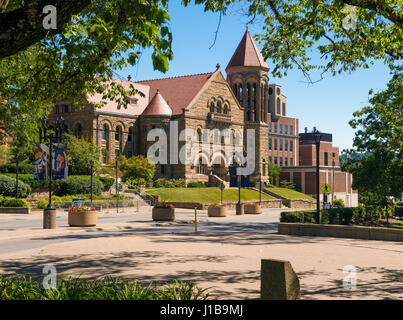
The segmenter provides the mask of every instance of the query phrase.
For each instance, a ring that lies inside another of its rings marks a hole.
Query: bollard
[[[244,213],[244,204],[242,203],[237,203],[236,206],[236,215],[243,215]]]
[[[43,228],[46,229],[55,229],[56,227],[56,209],[52,208],[53,209],[44,209],[43,224]]]
[[[197,207],[195,207],[195,233],[197,233]]]
[[[300,289],[300,285],[298,277],[294,271],[289,261],[269,259],[261,259],[261,300],[295,300],[301,298]]]

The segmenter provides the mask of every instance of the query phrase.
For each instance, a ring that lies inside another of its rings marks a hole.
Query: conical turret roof
[[[172,114],[172,110],[162,96],[159,91],[158,89],[157,91],[153,98],[143,112],[142,115],[152,115],[167,116],[171,116]]]
[[[268,65],[265,61],[260,51],[252,37],[248,29],[247,29],[244,35],[230,61],[226,69],[236,66],[252,66],[261,67],[269,69]]]

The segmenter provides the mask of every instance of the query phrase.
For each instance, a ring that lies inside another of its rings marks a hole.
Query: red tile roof
[[[172,110],[162,96],[159,91],[158,89],[157,91],[153,98],[141,115],[162,115],[171,116],[172,114]]]
[[[200,91],[203,86],[210,78],[213,74],[213,72],[209,73],[200,74],[169,78],[141,81],[136,82],[136,83],[150,86],[150,97],[154,96],[158,90],[164,98],[169,106],[172,110],[172,115],[182,114],[182,108],[187,108],[193,99]]]
[[[230,61],[226,69],[230,67],[237,66],[254,66],[263,67],[269,69],[268,65],[265,61],[260,51],[252,37],[248,29],[247,29],[244,35]]]

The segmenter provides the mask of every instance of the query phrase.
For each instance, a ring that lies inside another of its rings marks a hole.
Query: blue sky
[[[334,77],[329,74],[325,75],[325,79],[312,85],[306,84],[301,72],[296,69],[288,73],[286,77],[279,79],[273,78],[269,72],[269,82],[282,85],[283,92],[287,97],[287,116],[299,118],[301,133],[306,126],[311,130],[314,125],[321,131],[333,134],[333,143],[341,149],[352,147],[354,132],[347,123],[352,117],[353,112],[368,104],[368,91],[372,88],[376,91],[384,89],[390,77],[388,68],[380,62],[374,65],[369,69],[360,69],[351,74],[344,74]],[[233,9],[229,15],[223,17],[215,45],[209,50],[214,41],[214,36],[219,19],[219,14],[205,13],[202,6],[190,6],[186,8],[182,7],[179,0],[171,1],[169,12],[171,17],[170,28],[173,35],[173,48],[174,58],[170,63],[168,72],[164,74],[153,70],[151,58],[152,50],[144,50],[140,60],[136,66],[121,70],[117,73],[125,78],[130,74],[134,81],[202,73],[214,71],[217,63],[221,64],[221,70],[226,77],[225,69],[245,31],[246,23],[249,19],[238,10]],[[254,24],[248,26],[252,35],[260,32],[261,21],[257,20]],[[268,59],[269,66],[273,66],[272,62]]]

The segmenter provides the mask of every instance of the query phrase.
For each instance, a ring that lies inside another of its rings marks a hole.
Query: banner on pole
[[[53,157],[52,170],[53,180],[60,180],[67,179],[68,177],[68,166],[66,150],[67,150],[67,145],[62,143],[54,143],[53,146]]]
[[[48,148],[49,147],[44,144],[37,144],[35,147],[35,160],[34,179],[37,180],[47,180],[48,176],[48,167],[47,163],[48,163],[47,159],[49,150]]]

